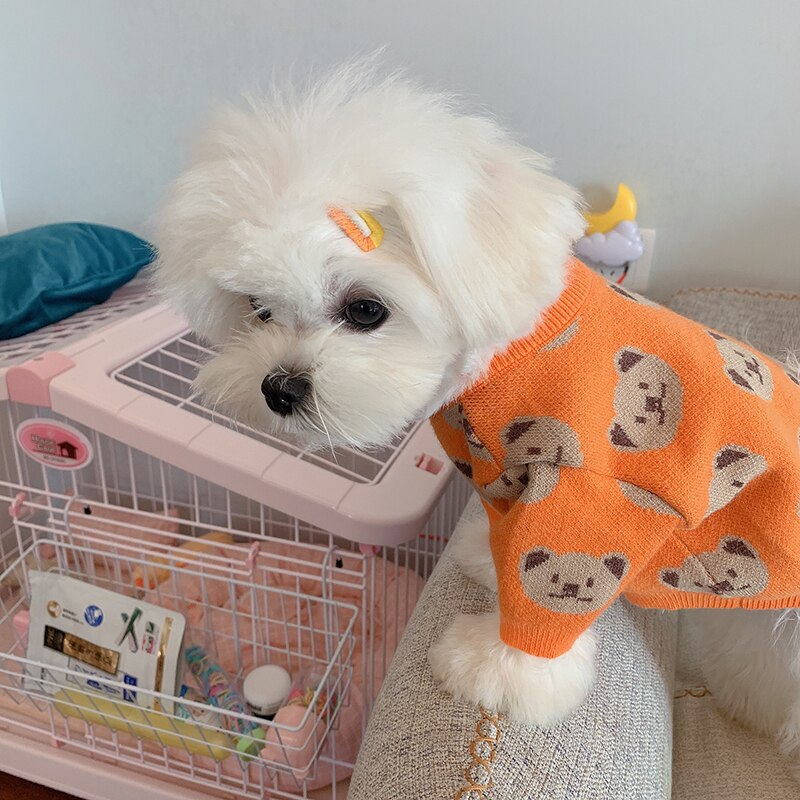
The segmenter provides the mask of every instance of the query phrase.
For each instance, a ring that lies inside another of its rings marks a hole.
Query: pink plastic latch
[[[439,474],[444,465],[442,461],[424,453],[416,457],[415,462],[415,466],[420,469],[435,475]]]
[[[18,492],[9,507],[9,515],[14,519],[18,519],[21,513],[27,495],[23,492]]]
[[[373,545],[369,544],[359,543],[358,547],[360,552],[364,555],[370,557],[374,557],[378,555],[381,549],[381,547],[377,545]]]
[[[74,361],[60,352],[49,351],[27,361],[9,368],[6,377],[9,399],[13,401],[43,407],[51,407],[50,384],[53,378],[75,366]]]
[[[253,542],[249,550],[246,562],[246,566],[249,572],[250,577],[252,578],[255,568],[257,559],[260,553],[260,544],[257,542]]]

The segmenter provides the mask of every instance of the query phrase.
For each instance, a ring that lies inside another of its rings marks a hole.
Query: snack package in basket
[[[120,701],[173,714],[174,704],[166,699],[160,701],[141,689],[175,696],[180,685],[183,662],[182,649],[186,623],[183,614],[116,593],[56,573],[29,571],[31,600],[27,658],[41,665],[39,674],[31,674],[27,681],[32,688],[52,694],[57,693],[60,684],[100,693],[109,700]],[[47,669],[48,666],[69,670],[81,676]],[[124,686],[114,685],[106,681],[116,682]]]

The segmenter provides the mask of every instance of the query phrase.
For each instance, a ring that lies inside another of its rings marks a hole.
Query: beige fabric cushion
[[[743,289],[698,289],[679,291],[668,301],[667,306],[679,313],[712,328],[719,330],[781,361],[785,361],[786,351],[791,350],[800,353],[800,294],[771,292]]]
[[[711,695],[707,693],[701,665],[702,647],[691,622],[691,612],[681,612],[679,616],[679,664],[677,669],[674,708],[673,800],[694,800],[723,797],[727,800],[796,800],[800,795],[800,787],[789,775],[785,761],[777,751],[771,739],[756,735],[720,714]]]
[[[693,629],[690,612],[681,612],[679,624],[679,650],[674,707],[673,800],[693,800],[723,796],[732,800],[795,800],[800,796],[800,788],[789,776],[785,762],[769,739],[757,736],[721,715],[704,688],[705,680],[702,670],[702,646]],[[677,293],[668,304],[676,311],[729,334],[782,361],[788,349],[800,350],[800,294],[773,293],[747,290],[721,290],[702,289]]]
[[[441,693],[432,681],[426,652],[457,612],[478,613],[492,609],[495,599],[491,593],[463,576],[446,551],[429,581],[404,636],[372,716],[351,783],[349,800],[452,800],[517,800],[524,798],[587,800],[665,800],[670,794],[671,706],[675,643],[675,616],[633,608],[623,601],[615,604],[600,621],[599,684],[588,702],[562,725],[547,731],[512,724]],[[478,512],[479,505],[474,497],[465,513],[465,519]]]

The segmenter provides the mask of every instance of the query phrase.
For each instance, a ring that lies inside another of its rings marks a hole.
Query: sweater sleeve
[[[554,658],[570,649],[577,638],[647,565],[661,545],[682,522],[681,515],[656,496],[634,485],[582,469],[540,463],[528,465],[522,492],[501,517],[493,513],[490,541],[497,574],[501,617],[501,638],[505,643],[533,655]]]

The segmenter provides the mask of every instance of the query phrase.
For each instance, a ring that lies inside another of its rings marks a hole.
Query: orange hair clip
[[[349,213],[340,208],[332,207],[328,211],[328,216],[342,231],[348,237],[364,252],[369,252],[379,247],[383,241],[384,231],[382,227],[372,214],[366,211],[355,211]]]

